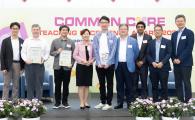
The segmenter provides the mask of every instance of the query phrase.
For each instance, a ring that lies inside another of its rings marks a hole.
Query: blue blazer
[[[126,57],[127,67],[129,71],[130,72],[134,72],[135,70],[135,66],[136,62],[135,64],[137,58],[139,54],[139,49],[137,41],[133,38],[129,36],[128,36],[127,40],[126,51]],[[119,52],[120,42],[120,38],[118,38],[117,42],[116,57],[115,69],[117,69],[118,64],[119,60]]]
[[[193,65],[193,61],[192,52],[194,44],[194,35],[193,31],[189,30],[190,29],[185,28],[183,31],[179,41],[177,51],[177,55],[176,53],[176,49],[177,39],[178,31],[176,31],[172,34],[171,38],[172,46],[172,57],[171,55],[172,60],[177,59],[178,59],[182,62],[179,65],[175,64],[173,65],[176,66],[191,66]]]
[[[167,39],[162,37],[161,43],[160,48],[161,46],[159,56],[159,61],[163,63],[163,67],[160,69],[164,71],[169,71],[171,69],[169,60],[171,56],[172,50],[172,48],[171,41]],[[147,59],[149,63],[149,67],[151,71],[152,70],[154,69],[152,65],[152,62],[155,62],[156,56],[156,41],[155,39],[151,41],[148,46],[147,53]],[[162,46],[163,44],[163,48]]]
[[[107,32],[107,38],[108,38],[107,40],[109,52],[108,63],[106,64],[111,65],[115,63],[115,56],[117,43],[117,39],[116,35],[112,32]],[[96,62],[96,65],[100,65],[102,63],[100,63],[99,48],[100,48],[99,45],[99,40],[101,36],[101,34],[103,33],[99,32],[94,36],[93,40],[93,44],[94,54]]]

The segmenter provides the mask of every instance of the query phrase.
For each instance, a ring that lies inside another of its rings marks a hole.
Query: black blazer
[[[11,41],[11,37],[7,37],[9,38],[5,38],[2,43],[1,48],[1,70],[5,70],[9,71],[12,66],[13,60],[13,50]],[[22,70],[24,68],[24,64],[25,64],[21,57],[21,53],[22,45],[24,40],[20,38],[19,39],[19,47],[20,51],[19,49],[20,55],[20,65]]]
[[[160,47],[159,57],[159,61],[163,63],[163,66],[161,70],[166,71],[172,70],[171,69],[169,59],[171,58],[172,48],[171,41],[167,39],[162,37],[162,39]],[[153,40],[148,44],[147,55],[147,59],[149,62],[149,66],[150,70],[153,70],[152,62],[155,62],[156,54],[156,41],[155,39]]]
[[[146,34],[144,34],[143,39],[143,40],[140,51],[139,50],[139,54],[137,60],[138,61],[143,61],[145,65],[147,62],[146,58],[147,52],[148,43],[151,41],[152,41],[152,37],[150,35]],[[131,36],[137,40],[137,34],[134,34]],[[148,42],[145,42],[146,41]]]

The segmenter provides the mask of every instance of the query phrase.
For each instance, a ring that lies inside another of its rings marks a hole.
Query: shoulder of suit
[[[138,41],[134,38],[130,36],[128,36],[128,39],[134,42],[136,42]]]
[[[184,31],[186,30],[186,31],[194,34],[194,33],[191,29],[185,28]]]

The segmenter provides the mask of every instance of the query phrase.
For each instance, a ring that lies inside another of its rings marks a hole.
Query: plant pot
[[[179,120],[181,118],[171,117],[163,117],[162,115],[162,120]]]
[[[195,116],[192,116],[192,120],[195,120]]]
[[[136,117],[136,120],[153,120],[153,117]]]
[[[36,117],[38,118],[22,118],[22,120],[40,120],[40,117]]]
[[[8,120],[8,118],[0,118],[0,120]]]

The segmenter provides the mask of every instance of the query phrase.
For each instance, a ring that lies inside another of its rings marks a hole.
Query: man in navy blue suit
[[[163,29],[161,25],[156,25],[154,28],[155,39],[151,41],[148,45],[147,54],[147,59],[149,63],[150,77],[150,78],[152,85],[153,101],[156,102],[163,99],[167,100],[168,98],[168,87],[167,89],[168,83],[168,79],[170,67],[169,58],[170,60],[172,50],[171,41],[163,37],[162,38],[163,30]],[[161,99],[159,99],[159,94],[158,90],[159,82],[160,80],[161,90]]]
[[[175,22],[178,28],[178,30],[173,33],[171,37],[171,41],[173,46],[172,53],[172,59],[174,67],[175,83],[177,94],[178,99],[183,102],[187,102],[192,96],[191,84],[190,80],[191,78],[191,74],[193,62],[192,52],[194,44],[194,35],[193,31],[190,30],[185,27],[186,21],[186,19],[184,15],[177,15],[175,18]],[[183,89],[184,87],[184,91]],[[185,97],[184,95],[185,93]]]

